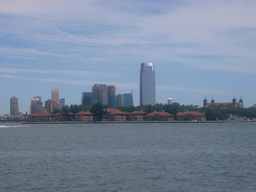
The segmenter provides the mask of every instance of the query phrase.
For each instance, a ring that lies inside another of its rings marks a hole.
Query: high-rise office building
[[[65,107],[65,98],[61,98],[60,101],[60,107],[61,109],[64,105]]]
[[[45,112],[46,110],[44,106],[43,108],[43,102],[41,100],[41,96],[36,96],[32,98],[31,101],[30,113],[32,114],[34,113]]]
[[[108,90],[106,84],[95,84],[92,88],[92,104],[94,104],[98,102],[102,102],[103,104],[107,104],[108,100],[107,95],[108,97]]]
[[[17,108],[18,106],[18,98],[14,96],[11,98],[10,99],[10,115],[14,116],[18,116],[19,112],[19,108]],[[18,109],[18,114],[17,112]]]
[[[154,105],[156,100],[155,97],[155,73],[154,64],[152,63],[143,63],[141,64],[140,75],[140,105]]]
[[[82,95],[82,104],[85,105],[92,105],[92,92],[83,92]]]
[[[108,104],[109,104],[113,107],[115,108],[116,106],[116,87],[114,85],[111,85],[107,86],[108,90]]]
[[[53,101],[58,104],[59,104],[59,89],[55,87],[52,89],[52,101]]]
[[[50,100],[46,100],[45,103],[45,107],[47,111],[47,112],[52,113],[50,112],[54,112],[55,107],[56,108],[60,109],[60,105],[54,101],[53,101],[49,99]]]
[[[118,94],[116,97],[116,107],[120,106],[124,106],[124,96],[122,94]]]
[[[124,98],[124,106],[133,106],[133,93],[132,92],[130,93],[125,93],[123,94]]]

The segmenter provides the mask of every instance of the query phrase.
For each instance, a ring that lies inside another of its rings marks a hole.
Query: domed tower
[[[168,100],[168,105],[169,105],[173,104],[174,100],[174,99],[170,97]]]
[[[243,99],[241,97],[239,100],[239,107],[243,108]]]
[[[206,107],[208,102],[207,101],[206,96],[205,99],[203,101],[203,107]]]
[[[212,97],[211,103],[215,103],[214,97],[213,99]]]
[[[236,106],[236,100],[235,96],[232,100],[232,105],[235,106]]]

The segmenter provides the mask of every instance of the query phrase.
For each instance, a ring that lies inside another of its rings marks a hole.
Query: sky
[[[139,76],[141,63],[151,62],[155,64],[156,87],[156,103],[167,103],[167,99],[171,97],[178,103],[188,105],[193,104],[202,107],[205,96],[210,101],[213,97],[216,102],[231,102],[234,96],[238,100],[242,97],[245,107],[249,107],[256,103],[256,0],[176,0],[172,1],[154,0],[107,0],[43,0],[0,0],[0,115],[10,114],[10,98],[15,95],[18,99],[20,111],[24,113],[29,111],[31,99],[35,96],[41,96],[43,102],[51,98],[51,90],[56,86],[60,91],[60,98],[65,98],[67,105],[76,104],[81,104],[81,92],[89,92],[94,84],[101,83],[111,85],[116,85],[117,93],[129,93],[133,91],[135,106],[139,105]]]

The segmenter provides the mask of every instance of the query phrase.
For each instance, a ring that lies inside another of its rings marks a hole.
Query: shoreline
[[[251,122],[256,122],[256,121],[99,121],[95,122],[79,121],[54,121],[52,122],[21,122],[21,124],[108,124],[131,123],[166,123],[237,123],[246,122],[250,123]]]

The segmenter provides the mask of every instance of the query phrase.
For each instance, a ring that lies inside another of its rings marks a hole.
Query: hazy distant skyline
[[[237,99],[243,98],[245,107],[249,107],[256,103],[256,38],[256,2],[252,0],[240,1],[226,0],[208,1],[193,0],[157,1],[153,0],[141,1],[128,0],[112,1],[85,0],[81,2],[77,0],[60,0],[50,1],[28,0],[24,1],[13,0],[11,1],[0,1],[0,33],[1,37],[0,48],[0,86],[1,90],[0,105],[0,115],[10,113],[10,98],[16,96],[19,100],[19,108],[21,112],[28,112],[31,99],[35,96],[41,96],[43,101],[51,98],[51,90],[56,86],[59,90],[60,98],[65,98],[66,104],[81,104],[81,93],[91,91],[93,84],[107,84],[116,86],[116,93],[130,93],[133,89],[134,105],[139,105],[139,84],[140,64],[153,62],[155,66],[156,88],[156,103],[166,103],[168,98],[172,97],[178,103],[188,105],[192,104],[201,106],[205,97],[210,101],[213,97],[216,102],[230,102],[235,95]]]

